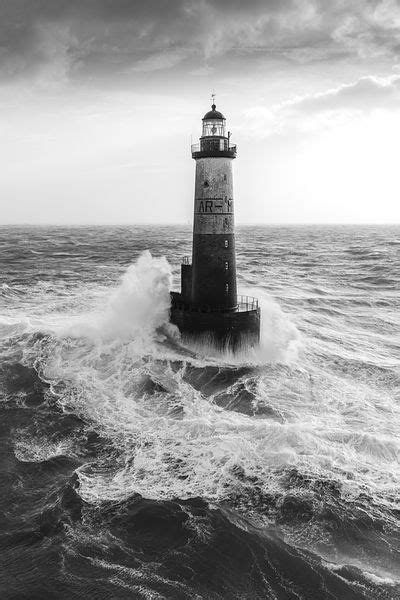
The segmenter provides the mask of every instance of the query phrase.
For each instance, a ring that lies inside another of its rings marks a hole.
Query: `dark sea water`
[[[186,348],[167,321],[170,283],[177,289],[180,258],[192,247],[189,227],[0,228],[0,496],[0,600],[93,599],[248,599],[307,600],[400,599],[400,227],[239,227],[237,238],[239,289],[262,300],[262,348],[235,356],[211,354],[205,348]]]

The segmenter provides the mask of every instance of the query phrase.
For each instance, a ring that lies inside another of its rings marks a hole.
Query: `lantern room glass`
[[[212,119],[208,120],[203,120],[203,130],[202,135],[203,137],[208,136],[206,137],[213,136],[220,136],[225,137],[225,119]]]

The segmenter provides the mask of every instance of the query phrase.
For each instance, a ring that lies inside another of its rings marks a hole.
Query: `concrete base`
[[[253,347],[259,344],[260,336],[260,309],[248,310],[235,310],[227,312],[213,311],[205,312],[186,303],[180,294],[172,291],[171,298],[170,321],[178,327],[184,340],[210,345],[221,350],[237,351],[249,347]]]

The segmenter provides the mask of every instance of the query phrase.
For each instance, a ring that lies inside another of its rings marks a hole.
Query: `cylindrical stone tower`
[[[212,108],[204,117],[201,141],[192,147],[192,156],[196,161],[192,267],[192,302],[203,304],[213,309],[228,310],[235,310],[237,303],[235,250],[233,184],[232,162],[236,155],[236,147],[229,146],[229,138],[226,134],[224,117],[213,103]]]
[[[235,249],[232,162],[236,155],[236,147],[230,144],[230,134],[226,134],[225,119],[213,103],[211,111],[207,112],[203,119],[203,128],[199,143],[192,146],[192,156],[196,162],[192,262],[190,263],[189,257],[184,257],[181,267],[181,292],[171,292],[170,320],[178,327],[184,339],[198,341],[224,349],[234,350],[258,344],[260,333],[260,311],[257,299],[246,296],[237,296]]]

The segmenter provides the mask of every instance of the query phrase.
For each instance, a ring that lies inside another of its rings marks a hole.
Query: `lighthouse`
[[[230,133],[226,131],[226,119],[213,102],[211,109],[202,119],[202,134],[198,143],[191,146],[191,154],[196,163],[194,205],[192,259],[184,257],[181,266],[181,292],[171,292],[171,303],[170,316],[171,322],[177,325],[184,339],[200,341],[222,349],[237,350],[244,347],[258,345],[260,333],[260,311],[257,299],[247,296],[238,296],[237,287],[234,218],[233,162],[237,154],[237,146],[231,144]]]

